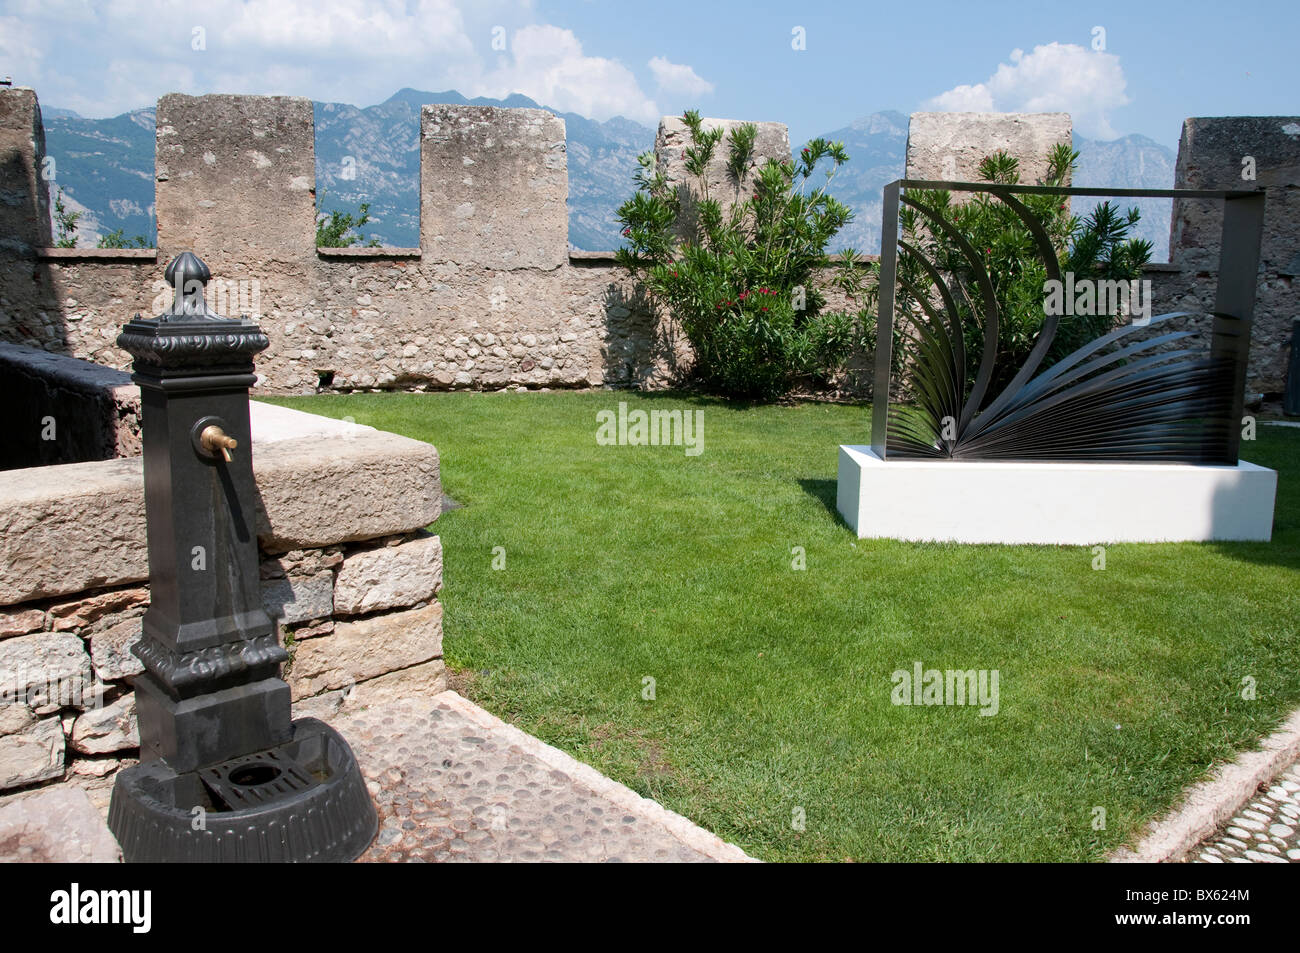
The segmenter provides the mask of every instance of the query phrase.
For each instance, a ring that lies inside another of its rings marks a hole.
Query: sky
[[[1069,111],[1078,134],[1103,140],[1138,132],[1175,149],[1184,117],[1221,115],[1294,115],[1300,111],[1300,58],[1295,51],[1300,5],[1296,0],[1219,2],[946,2],[866,3],[572,0],[207,0],[202,4],[141,0],[84,3],[67,0],[0,0],[0,75],[36,89],[42,103],[99,118],[150,105],[167,92],[295,95],[362,106],[384,101],[401,87],[499,97],[518,91],[544,105],[602,120],[619,114],[653,127],[659,116],[697,107],[707,117],[786,122],[796,143],[879,110]]]

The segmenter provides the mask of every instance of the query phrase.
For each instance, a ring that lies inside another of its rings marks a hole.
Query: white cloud
[[[1075,127],[1082,135],[1103,139],[1115,138],[1117,134],[1110,122],[1109,112],[1128,103],[1125,77],[1118,57],[1112,54],[1092,51],[1078,45],[1054,43],[1036,46],[1028,55],[1018,48],[1010,53],[1010,63],[1001,63],[987,81],[973,85],[959,85],[925,102],[923,108],[939,111],[1070,112]]]
[[[666,93],[695,97],[709,94],[714,91],[714,84],[700,77],[691,66],[683,64],[675,64],[663,57],[657,56],[650,60],[648,64],[659,87]]]
[[[641,89],[633,73],[617,60],[585,55],[580,42],[571,30],[548,25],[531,25],[516,31],[509,44],[510,60],[470,85],[476,94],[500,98],[511,92],[519,92],[545,105],[602,120],[618,115],[644,121],[655,121],[659,115],[657,105]]]
[[[201,8],[162,0],[125,0],[85,3],[68,0],[7,0],[0,22],[0,58],[17,85],[33,86],[46,104],[70,108],[90,117],[108,116],[149,105],[166,92],[276,94],[366,105],[384,100],[403,86],[432,91],[456,89],[468,96],[502,97],[518,91],[544,105],[603,119],[618,114],[653,122],[660,112],[628,68],[615,59],[587,55],[573,31],[537,22],[531,0],[207,0]],[[504,51],[492,41],[510,34]]]

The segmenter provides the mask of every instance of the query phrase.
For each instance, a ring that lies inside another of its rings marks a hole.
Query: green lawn
[[[464,505],[436,523],[445,548],[446,655],[471,697],[492,711],[766,860],[1098,860],[1175,802],[1183,788],[1272,729],[1300,699],[1300,432],[1263,426],[1245,458],[1281,471],[1273,543],[1112,545],[1100,572],[1088,547],[966,546],[856,540],[833,511],[838,444],[867,442],[869,408],[810,404],[750,408],[691,398],[596,392],[328,396],[275,402],[425,439],[440,448],[445,492]],[[633,408],[700,408],[704,416],[704,453],[689,458],[680,447],[597,446],[597,414],[624,399]],[[926,668],[999,670],[1000,711],[984,718],[975,707],[908,707],[891,705],[891,673],[920,661]],[[1240,697],[1245,676],[1256,679],[1257,701]],[[795,546],[806,550],[806,571],[791,569]],[[644,676],[655,679],[655,700],[642,699]],[[505,569],[492,569],[494,546],[505,549]],[[1106,809],[1104,830],[1093,830],[1096,807]]]

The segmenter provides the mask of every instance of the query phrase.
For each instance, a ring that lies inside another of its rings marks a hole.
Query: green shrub
[[[852,301],[860,297],[867,268],[850,249],[834,267],[826,251],[829,241],[852,219],[852,210],[826,193],[829,183],[848,157],[841,143],[811,140],[795,162],[770,160],[755,169],[754,150],[757,128],[752,124],[739,125],[727,137],[727,174],[732,190],[730,211],[710,191],[705,173],[725,135],[721,128],[704,129],[697,111],[684,113],[692,142],[684,151],[685,167],[696,188],[684,217],[678,182],[669,181],[650,152],[640,156],[636,192],[617,212],[628,245],[617,251],[618,262],[647,289],[650,297],[676,317],[695,352],[695,373],[706,386],[727,396],[772,399],[802,384],[825,385],[843,367],[851,352],[874,334],[874,318],[865,307],[853,313],[827,311],[822,284],[842,290]],[[829,164],[823,183],[809,189],[815,169],[825,159]],[[752,179],[752,194],[740,194]]]
[[[357,216],[337,210],[327,213],[323,212],[324,192],[317,206],[317,224],[316,243],[317,247],[333,248],[350,247],[358,244],[363,240],[359,230],[369,222],[369,203],[361,203]],[[365,247],[379,247],[380,243],[376,238],[365,243]]]
[[[95,247],[105,249],[146,248],[151,247],[147,238],[142,235],[137,235],[129,239],[124,235],[124,230],[119,228],[100,237]]]
[[[1029,229],[1009,206],[987,193],[976,193],[965,203],[953,203],[950,192],[910,190],[908,195],[944,215],[975,249],[991,279],[1000,315],[998,353],[989,393],[995,396],[1024,364],[1045,321],[1044,288],[1047,271]],[[1061,274],[1072,271],[1077,278],[1130,280],[1140,278],[1152,251],[1150,242],[1127,237],[1140,218],[1136,207],[1122,214],[1107,200],[1084,218],[1072,215],[1063,197],[1050,195],[1016,195],[1045,230],[1055,250]],[[929,228],[923,215],[902,204],[899,215],[904,239],[919,247],[939,268],[959,278],[978,314],[974,316],[965,298],[956,296],[963,321],[966,354],[980,355],[983,345],[983,309],[973,268],[954,240]],[[1112,329],[1117,320],[1115,315],[1063,316],[1043,367]],[[1019,161],[1001,150],[980,162],[979,181],[1019,185]],[[1048,154],[1048,175],[1037,184],[1060,187],[1067,183],[1079,156],[1068,144],[1057,144]],[[932,282],[910,255],[900,255],[900,275],[922,295],[932,294]],[[900,315],[915,307],[900,284],[897,310]],[[979,360],[967,360],[967,386],[972,383]]]
[[[77,241],[76,232],[82,213],[68,210],[63,200],[63,189],[59,188],[56,196],[55,203],[56,247],[63,248],[75,248]]]

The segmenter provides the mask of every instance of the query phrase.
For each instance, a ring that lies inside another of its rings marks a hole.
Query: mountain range
[[[518,94],[503,99],[467,98],[454,91],[431,93],[406,88],[379,104],[363,108],[341,103],[314,103],[318,203],[324,211],[341,210],[356,214],[362,201],[370,204],[366,235],[392,247],[419,245],[419,111],[422,104],[441,103],[539,108],[537,102]],[[80,247],[93,246],[102,234],[118,229],[153,241],[153,175],[155,109],[149,107],[106,119],[86,119],[69,110],[45,106],[42,111],[47,153],[56,160],[51,190],[62,189],[67,208],[83,213],[78,229]],[[655,129],[620,117],[601,122],[550,109],[566,121],[570,177],[569,241],[578,250],[609,250],[622,243],[615,210],[632,192],[637,155],[653,147]],[[882,110],[824,134],[824,138],[843,141],[850,160],[833,179],[830,192],[855,210],[855,219],[837,237],[837,246],[874,254],[880,246],[881,187],[904,174],[908,119],[903,113]],[[1080,156],[1075,185],[1173,188],[1175,155],[1167,148],[1136,133],[1110,142],[1073,137]],[[1153,261],[1167,261],[1169,200],[1138,200],[1143,215],[1135,235],[1153,242]],[[1076,213],[1085,215],[1090,205],[1076,205]]]

